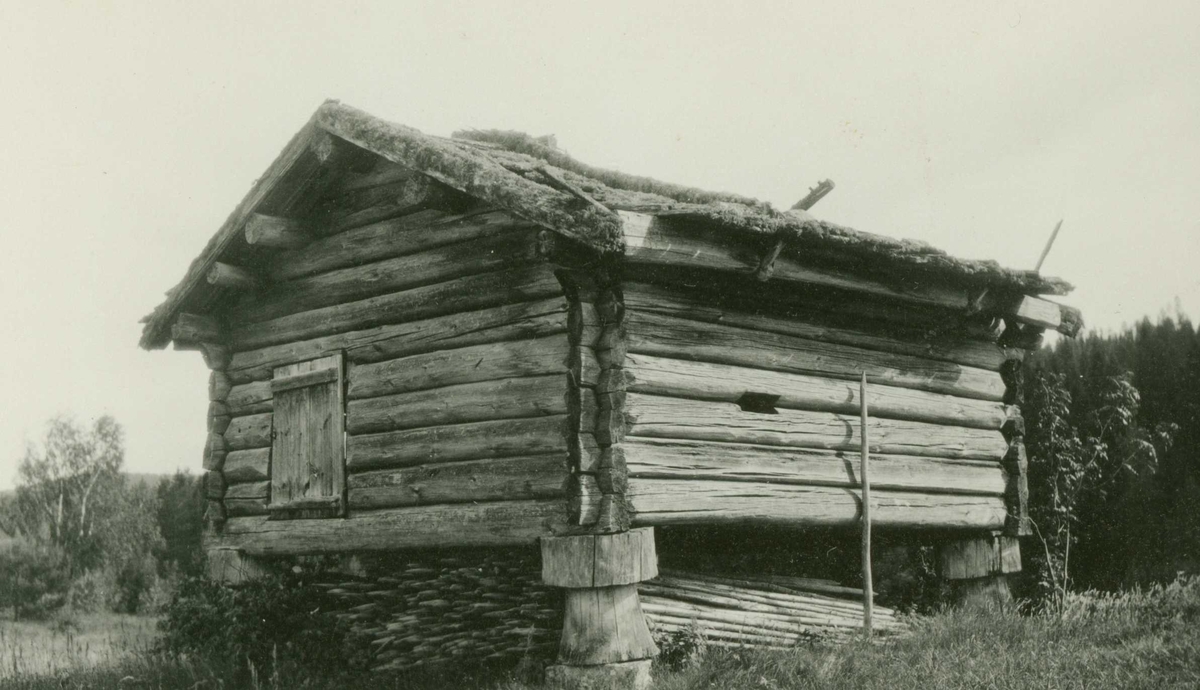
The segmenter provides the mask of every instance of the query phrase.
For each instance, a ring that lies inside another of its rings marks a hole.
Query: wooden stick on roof
[[[1049,238],[1037,262],[1034,272],[1039,273],[1044,261],[1056,239],[1063,222],[1062,218],[1060,220],[1056,225]]]
[[[793,210],[809,210],[819,201],[830,192],[834,189],[835,185],[833,181],[828,178],[817,183],[817,185],[809,190],[807,195],[790,208]]]
[[[835,186],[832,180],[826,179],[817,183],[804,198],[791,207],[791,210],[800,210],[807,211],[831,191]],[[769,251],[762,259],[755,271],[755,276],[760,282],[765,281],[770,277],[775,262],[782,250],[785,241],[784,237],[780,236]]]

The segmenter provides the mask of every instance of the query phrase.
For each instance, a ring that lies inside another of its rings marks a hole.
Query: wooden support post
[[[206,551],[206,568],[209,579],[223,584],[232,585],[242,584],[267,574],[268,570],[261,560],[245,554],[236,549],[226,548],[214,548]]]
[[[865,371],[861,377],[860,388],[861,492],[862,508],[862,563],[863,585],[863,618],[864,636],[869,639],[872,635],[873,587],[871,552],[871,518],[870,509],[871,505],[869,471],[869,436],[867,390],[867,381]]]
[[[547,686],[554,688],[591,688],[609,690],[643,690],[649,686],[651,660],[658,652],[645,621],[638,596],[637,584],[658,575],[653,528],[641,528],[622,533],[541,538],[542,578],[546,584],[567,589],[558,664],[547,668]]]
[[[970,606],[991,603],[1005,603],[1011,600],[1006,575],[1021,571],[1020,543],[1017,538],[995,533],[986,536],[962,539],[943,544],[939,550],[940,571],[943,578],[953,582],[956,601],[961,605]]]

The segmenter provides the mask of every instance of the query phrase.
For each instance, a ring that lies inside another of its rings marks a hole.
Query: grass
[[[146,653],[151,647],[156,635],[154,618],[103,613],[56,617],[49,621],[24,621],[0,620],[0,685],[16,677],[39,676],[58,676],[89,668],[118,666],[129,659]]]
[[[1161,587],[1117,595],[1073,595],[1054,613],[1034,616],[1022,615],[1011,609],[989,608],[946,612],[915,621],[913,634],[905,638],[875,645],[807,646],[781,652],[702,650],[678,669],[656,668],[655,690],[736,689],[788,690],[814,688],[1023,688],[1147,689],[1200,687],[1200,577]],[[152,688],[197,690],[201,688],[310,688],[314,690],[363,686],[412,690],[451,687],[484,690],[531,690],[540,686],[512,675],[453,675],[324,679],[308,674],[301,678],[278,677],[269,672],[232,674],[200,662],[160,657],[144,652],[106,657],[114,663],[94,668],[62,667],[49,672],[27,672],[0,678],[0,687],[33,690],[56,688]]]

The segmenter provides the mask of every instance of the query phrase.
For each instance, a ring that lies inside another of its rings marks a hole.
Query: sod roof
[[[802,212],[777,210],[768,203],[735,194],[712,192],[591,166],[577,160],[546,142],[515,131],[459,131],[449,138],[427,135],[411,127],[395,124],[334,100],[325,102],[305,129],[327,132],[382,157],[426,175],[453,188],[606,253],[623,254],[625,247],[620,210],[676,219],[680,225],[726,236],[730,242],[751,241],[761,245],[763,236],[783,239],[788,252],[822,261],[909,275],[913,279],[991,288],[1026,294],[1065,294],[1073,288],[1067,282],[1030,271],[1004,268],[994,261],[958,259],[922,241],[890,238],[841,226]],[[260,200],[271,198],[272,189],[260,189],[261,179],[162,304],[147,318],[142,344],[147,347],[163,347],[171,324],[209,268],[230,247]],[[291,153],[286,149],[263,178],[272,184],[272,173]]]

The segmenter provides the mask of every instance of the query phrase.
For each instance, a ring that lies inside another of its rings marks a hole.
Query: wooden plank
[[[295,249],[309,244],[312,239],[302,222],[296,219],[255,213],[247,221],[244,229],[246,244],[278,249]]]
[[[355,434],[503,419],[560,415],[568,413],[567,380],[561,373],[532,377],[503,379],[463,384],[349,402],[347,410],[348,432]]]
[[[274,405],[271,444],[272,469],[270,487],[270,510],[304,508],[306,503],[315,500],[335,500],[338,506],[343,505],[345,485],[345,434],[343,358],[340,352],[317,359],[288,365],[276,369],[273,377]],[[275,383],[284,384],[276,389]]]
[[[351,190],[330,199],[313,213],[313,233],[321,235],[333,235],[381,221],[410,214],[428,208],[459,208],[470,204],[473,200],[460,194],[420,173],[414,173],[402,179],[365,188]]]
[[[1014,303],[1008,307],[1007,313],[1022,323],[1052,330],[1058,330],[1062,324],[1062,314],[1060,305],[1048,300],[1026,295],[1022,295],[1016,299]]]
[[[232,518],[226,522],[224,532],[213,541],[222,546],[240,549],[252,555],[309,555],[323,553],[388,550],[414,548],[527,546],[535,544],[540,537],[560,533],[565,527],[565,503],[557,499],[472,504],[449,504],[351,512],[346,519],[334,520],[273,521],[262,518]]]
[[[746,274],[746,281],[754,280],[753,273],[759,265],[763,251],[755,242],[738,242],[722,234],[643,214],[619,212],[626,244],[625,261],[630,263],[712,269]],[[772,279],[866,294],[899,302],[966,310],[969,298],[965,289],[929,282],[903,284],[898,281],[885,282],[872,275],[856,274],[824,267],[807,265],[785,253],[776,259]]]
[[[254,324],[239,324],[231,331],[231,343],[236,351],[250,350],[267,346],[305,340],[335,333],[419,320],[443,315],[547,298],[562,295],[562,288],[550,266],[538,264],[476,275],[285,316]]]
[[[234,417],[224,435],[225,442],[229,450],[239,450],[253,448],[269,447],[271,444],[272,412]]]
[[[856,491],[842,488],[759,483],[654,479],[630,479],[628,493],[633,509],[633,524],[639,525],[706,524],[775,524],[808,527],[857,527],[860,516],[860,500]],[[996,529],[1003,526],[1006,512],[1000,497],[877,491],[872,496],[873,523],[882,528],[962,529]]]
[[[568,461],[565,453],[505,458],[494,458],[454,463],[423,465],[407,468],[351,474],[348,479],[349,506],[353,510],[418,505],[565,497],[568,474]]]
[[[377,363],[352,365],[349,374],[349,399],[356,399],[491,380],[558,374],[565,378],[568,374],[578,375],[583,385],[594,385],[599,374],[594,359],[582,358],[584,366],[579,370],[580,363],[571,361],[571,346],[566,337],[554,336],[533,340],[488,343],[449,350],[441,350]]]
[[[531,339],[566,333],[568,328],[567,302],[563,297],[504,305],[481,310],[449,314],[428,319],[336,334],[298,342],[292,342],[233,354],[227,373],[236,384],[270,377],[272,368],[288,362],[308,359],[330,351],[344,350],[348,360],[357,363],[368,363],[428,352],[492,342]]]
[[[270,447],[240,450],[227,453],[222,471],[228,483],[235,483],[263,481],[270,479],[269,472]]]
[[[236,322],[257,323],[288,315],[375,296],[516,266],[537,260],[534,241],[536,230],[516,230],[503,235],[436,247],[423,251],[275,283],[234,307],[229,318]]]
[[[859,442],[857,419],[852,415],[782,409],[776,414],[744,412],[735,404],[697,401],[635,393],[626,395],[625,408],[629,436],[683,439],[848,451],[856,450]],[[1000,432],[898,420],[877,419],[872,428],[872,450],[881,454],[904,455],[1000,461],[1007,452],[1007,446]]]
[[[230,517],[237,517],[267,515],[268,511],[268,498],[262,497],[258,498],[230,499],[225,501],[225,507],[227,512]]]
[[[841,487],[858,487],[857,452],[713,442],[628,437],[621,444],[629,477],[704,481],[711,480],[814,485]],[[872,487],[885,490],[901,490],[928,493],[954,493],[1004,496],[1007,478],[999,463],[915,456],[872,454]]]
[[[266,273],[274,281],[284,281],[405,255],[415,254],[443,246],[492,237],[531,227],[528,223],[516,219],[506,212],[496,210],[453,215],[437,210],[426,210],[375,223],[318,240],[296,251],[284,252],[272,257]]]
[[[783,408],[853,414],[859,406],[859,388],[851,381],[712,363],[691,361],[631,353],[625,357],[623,366],[629,391],[684,398],[736,403],[747,391],[778,396],[775,406]],[[1007,417],[1003,403],[965,398],[901,387],[877,385],[872,387],[869,401],[874,414],[880,417],[986,429],[1000,429]]]
[[[555,416],[482,422],[423,428],[373,434],[349,436],[347,446],[348,467],[353,471],[411,466],[420,464],[512,456],[570,452],[568,441],[568,415]]]
[[[701,323],[668,316],[629,312],[625,320],[629,352],[856,381],[865,369],[870,383],[910,388],[963,397],[994,401],[1003,401],[1005,387],[1000,373],[946,362],[828,343],[791,336],[717,324]]]
[[[659,285],[627,279],[623,284],[623,298],[627,311],[643,312],[795,336],[820,341],[951,362],[998,372],[1006,357],[1005,350],[993,342],[967,338],[961,334],[941,332],[931,336],[930,324],[910,323],[905,328],[879,320],[880,313],[864,311],[860,303],[847,299],[826,304],[809,300],[810,309],[805,309],[796,301],[781,301],[777,290],[768,293],[760,289],[711,291],[698,286]],[[915,323],[914,310],[890,308],[891,314]],[[836,309],[836,315],[825,314],[815,310],[819,305]],[[937,320],[946,321],[944,314]]]

